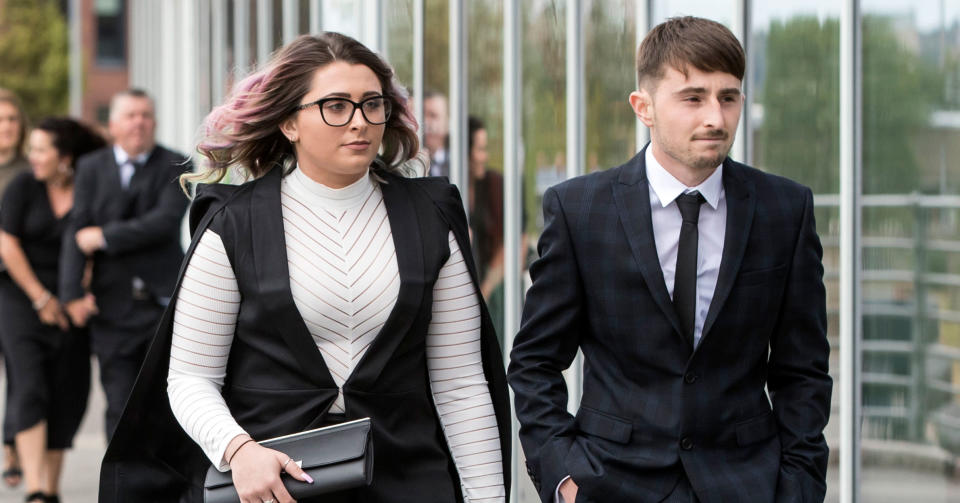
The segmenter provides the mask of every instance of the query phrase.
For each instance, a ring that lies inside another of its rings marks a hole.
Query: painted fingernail
[[[313,484],[314,482],[314,480],[306,473],[304,473],[304,477],[308,483]]]

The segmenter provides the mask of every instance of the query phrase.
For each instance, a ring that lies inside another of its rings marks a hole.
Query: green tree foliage
[[[629,93],[635,89],[635,27],[630,16],[622,9],[611,8],[611,2],[593,1],[585,24],[586,130],[586,170],[605,169],[622,164],[634,155],[637,150],[635,143],[636,119],[627,101]]]
[[[837,193],[839,188],[839,25],[836,19],[821,21],[814,17],[796,17],[786,21],[773,21],[766,37],[766,71],[759,101],[763,107],[763,121],[756,131],[755,163],[760,168],[786,176],[811,186],[816,193]],[[904,193],[916,190],[919,179],[918,153],[914,149],[916,135],[928,125],[931,111],[944,100],[943,75],[930,61],[904,43],[891,18],[867,15],[863,21],[863,193]]]
[[[795,17],[786,22],[775,21],[770,25],[766,50],[766,73],[760,101],[763,107],[763,120],[755,135],[756,144],[755,163],[759,168],[786,176],[810,186],[815,193],[837,193],[839,188],[839,26],[835,18],[821,22],[815,17]]]
[[[891,18],[878,16],[865,16],[863,23],[864,54],[863,69],[863,160],[864,164],[863,193],[902,193],[921,190],[917,152],[914,147],[917,134],[928,125],[930,114],[941,99],[941,83],[944,79],[934,65],[906,47],[898,38]]]
[[[67,113],[69,104],[69,66],[68,27],[55,0],[6,0],[0,17],[0,86],[10,89],[22,99],[29,117],[35,119],[50,115],[61,115]]]

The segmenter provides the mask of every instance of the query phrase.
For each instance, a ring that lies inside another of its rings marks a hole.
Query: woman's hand
[[[66,331],[69,327],[68,321],[58,300],[47,292],[48,298],[38,310],[38,315],[42,323],[49,325],[53,325],[58,326],[61,330]]]
[[[283,453],[275,450],[263,447],[254,442],[246,442],[231,456],[230,465],[234,485],[240,497],[242,503],[262,503],[266,502],[281,503],[295,503],[281,481],[281,473],[285,471],[297,480],[312,484],[313,480],[302,470],[296,462]]]

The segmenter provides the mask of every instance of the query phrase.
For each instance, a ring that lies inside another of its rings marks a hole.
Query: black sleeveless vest
[[[346,419],[372,417],[374,445],[374,476],[372,486],[323,500],[332,501],[392,502],[397,501],[450,503],[461,500],[459,479],[439,423],[428,381],[425,340],[431,316],[432,290],[440,269],[449,256],[447,236],[452,229],[476,284],[476,269],[472,260],[463,208],[457,189],[441,179],[409,179],[383,173],[381,187],[397,254],[401,285],[398,300],[377,337],[343,386]],[[237,278],[242,301],[222,394],[235,418],[256,440],[310,429],[328,423],[327,413],[339,392],[291,296],[280,202],[281,169],[276,168],[259,179],[241,186],[199,186],[190,216],[194,239],[186,255],[191,256],[200,236],[208,227],[221,237]],[[202,501],[202,478],[210,462],[182,430],[170,411],[166,388],[174,301],[164,316],[101,468],[101,502],[161,501]],[[483,364],[499,426],[505,480],[509,489],[510,417],[503,361],[486,307],[481,301]]]

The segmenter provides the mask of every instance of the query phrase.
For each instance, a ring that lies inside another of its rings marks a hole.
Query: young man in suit
[[[821,244],[815,231],[812,192],[797,183],[750,168],[727,158],[743,106],[744,51],[729,29],[707,19],[673,18],[650,31],[637,54],[638,88],[628,99],[637,117],[650,129],[651,143],[623,166],[570,180],[548,190],[544,196],[545,225],[539,244],[540,259],[530,267],[533,280],[511,356],[509,374],[529,473],[544,502],[821,502],[824,497],[828,449],[822,432],[828,420],[832,382],[829,376]],[[579,348],[584,354],[583,398],[575,418],[567,413],[567,391],[561,371],[569,367]]]
[[[60,295],[74,324],[84,326],[89,322],[93,350],[99,361],[101,380],[107,398],[106,429],[109,440],[119,418],[159,319],[172,291],[183,254],[180,235],[181,224],[188,202],[178,183],[178,175],[191,169],[188,158],[155,144],[156,125],[153,100],[141,90],[128,90],[113,96],[108,127],[115,145],[91,153],[78,161],[75,179],[74,205],[68,231],[65,235],[61,257]],[[87,261],[92,260],[93,268],[89,294],[82,286]]]

